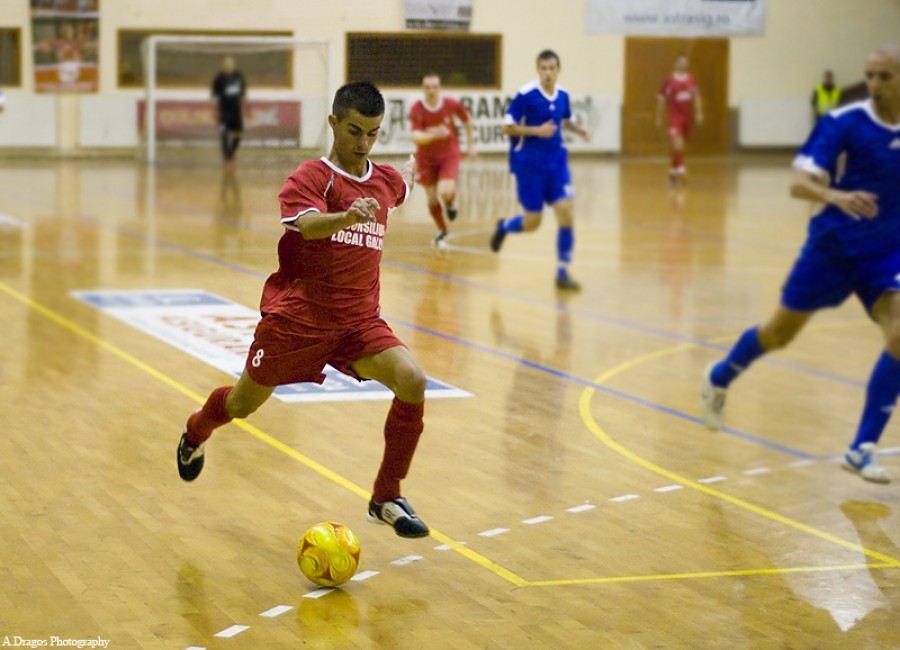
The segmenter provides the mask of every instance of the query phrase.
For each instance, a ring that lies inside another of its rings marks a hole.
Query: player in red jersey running
[[[436,246],[449,234],[441,203],[445,204],[447,218],[453,222],[457,213],[454,203],[456,196],[456,183],[461,155],[459,139],[456,127],[457,119],[465,126],[467,137],[467,155],[474,158],[473,139],[473,127],[469,113],[461,103],[454,99],[442,95],[440,76],[434,73],[428,73],[423,77],[422,84],[424,98],[415,102],[411,108],[409,115],[412,138],[417,147],[415,156],[417,169],[416,180],[426,191],[429,212],[438,228],[438,233],[434,241]]]
[[[257,326],[242,375],[235,386],[215,389],[201,409],[189,417],[178,447],[178,469],[182,480],[193,481],[204,467],[204,446],[215,428],[255,412],[279,385],[300,382],[323,383],[326,363],[357,380],[374,379],[391,389],[395,396],[384,427],[385,447],[368,512],[370,521],[389,524],[402,537],[426,537],[430,532],[400,492],[400,480],[406,477],[423,425],[426,377],[405,346],[379,316],[379,267],[389,211],[403,203],[412,188],[415,166],[412,156],[401,171],[372,163],[367,157],[377,138],[384,112],[384,100],[378,89],[366,81],[345,85],[336,92],[329,121],[335,140],[328,157],[303,162],[286,180],[279,195],[282,225],[287,229],[278,243],[279,269],[266,280],[261,299],[262,318]]]
[[[670,139],[671,161],[669,176],[673,183],[684,180],[686,173],[684,162],[684,146],[694,124],[703,124],[702,103],[697,84],[692,74],[688,72],[688,58],[682,55],[676,61],[674,72],[665,79],[658,93],[656,122],[657,128],[662,128],[662,117],[665,109],[668,116],[668,134]]]

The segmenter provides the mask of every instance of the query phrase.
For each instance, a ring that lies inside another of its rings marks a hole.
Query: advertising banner
[[[217,120],[217,108],[213,100],[157,100],[156,105],[156,141],[163,143],[185,143],[213,141],[219,139],[219,130]],[[244,129],[242,139],[243,143],[258,146],[295,146],[299,143],[301,106],[299,101],[251,100],[245,102],[243,115]],[[138,102],[138,131],[143,133],[145,110],[145,100]]]
[[[589,131],[592,140],[587,142],[567,132],[563,135],[570,151],[618,151],[620,147],[620,102],[616,98],[593,96],[574,96],[570,97],[574,121]],[[475,151],[480,152],[508,152],[509,141],[502,131],[503,120],[512,97],[498,91],[448,92],[447,95],[456,99],[464,105],[473,119]],[[409,125],[409,111],[415,101],[423,97],[420,91],[391,91],[383,91],[386,105],[385,117],[380,131],[377,152],[402,154],[415,152]],[[465,148],[465,130],[459,125],[460,145]]]
[[[687,37],[750,35],[764,35],[767,4],[767,0],[586,0],[586,31],[590,33]]]
[[[473,0],[404,0],[405,18],[405,25],[407,29],[422,29],[468,31],[471,20]]]
[[[98,63],[98,38],[99,0],[31,0],[32,35],[36,92],[97,92],[99,84]]]

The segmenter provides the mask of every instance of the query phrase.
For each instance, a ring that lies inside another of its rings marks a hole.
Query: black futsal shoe
[[[204,454],[205,442],[195,446],[190,445],[187,440],[187,432],[185,431],[180,440],[177,451],[178,470],[181,478],[185,481],[194,481],[203,469],[205,459]]]
[[[378,505],[373,496],[369,502],[368,511],[368,520],[373,523],[380,523],[392,526],[398,536],[409,538],[418,538],[428,536],[430,531],[427,525],[418,518],[412,507],[405,498],[400,497]]]
[[[500,219],[497,223],[497,228],[490,240],[490,247],[493,252],[499,252],[507,233],[503,228],[504,220]]]
[[[555,281],[557,289],[569,291],[580,291],[581,287],[579,283],[577,282],[567,274],[561,276],[557,276],[556,281]]]

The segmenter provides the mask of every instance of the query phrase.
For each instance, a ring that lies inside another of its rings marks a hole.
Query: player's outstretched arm
[[[295,225],[303,237],[308,240],[327,238],[339,231],[358,223],[375,222],[376,214],[380,207],[377,201],[373,198],[357,198],[346,212],[326,214],[311,212],[300,217],[296,220]]]
[[[817,201],[824,203],[834,205],[849,216],[855,219],[871,219],[876,217],[878,213],[877,196],[869,192],[861,191],[855,191],[847,192],[833,189],[825,184],[820,177],[807,172],[797,171],[791,184],[790,189],[791,197]]]
[[[515,137],[530,136],[545,138],[550,138],[555,134],[558,128],[556,124],[553,120],[549,120],[538,126],[527,126],[523,124],[503,124],[503,130],[504,134]]]
[[[404,164],[400,171],[401,176],[411,192],[414,186],[416,166],[415,156],[411,154]]]
[[[575,121],[568,119],[563,120],[562,124],[565,129],[574,133],[580,136],[584,140],[590,142],[590,135],[588,131],[580,126]]]

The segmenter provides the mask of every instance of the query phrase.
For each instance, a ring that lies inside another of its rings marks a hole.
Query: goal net
[[[329,41],[283,37],[249,37],[167,35],[148,37],[143,44],[144,97],[139,108],[139,117],[144,137],[146,159],[150,162],[156,160],[162,147],[217,147],[220,137],[217,106],[211,91],[214,77],[221,71],[225,57],[232,57],[246,84],[246,93],[243,106],[243,131],[241,147],[297,147],[322,150],[327,146],[326,118],[330,110],[331,53]]]

